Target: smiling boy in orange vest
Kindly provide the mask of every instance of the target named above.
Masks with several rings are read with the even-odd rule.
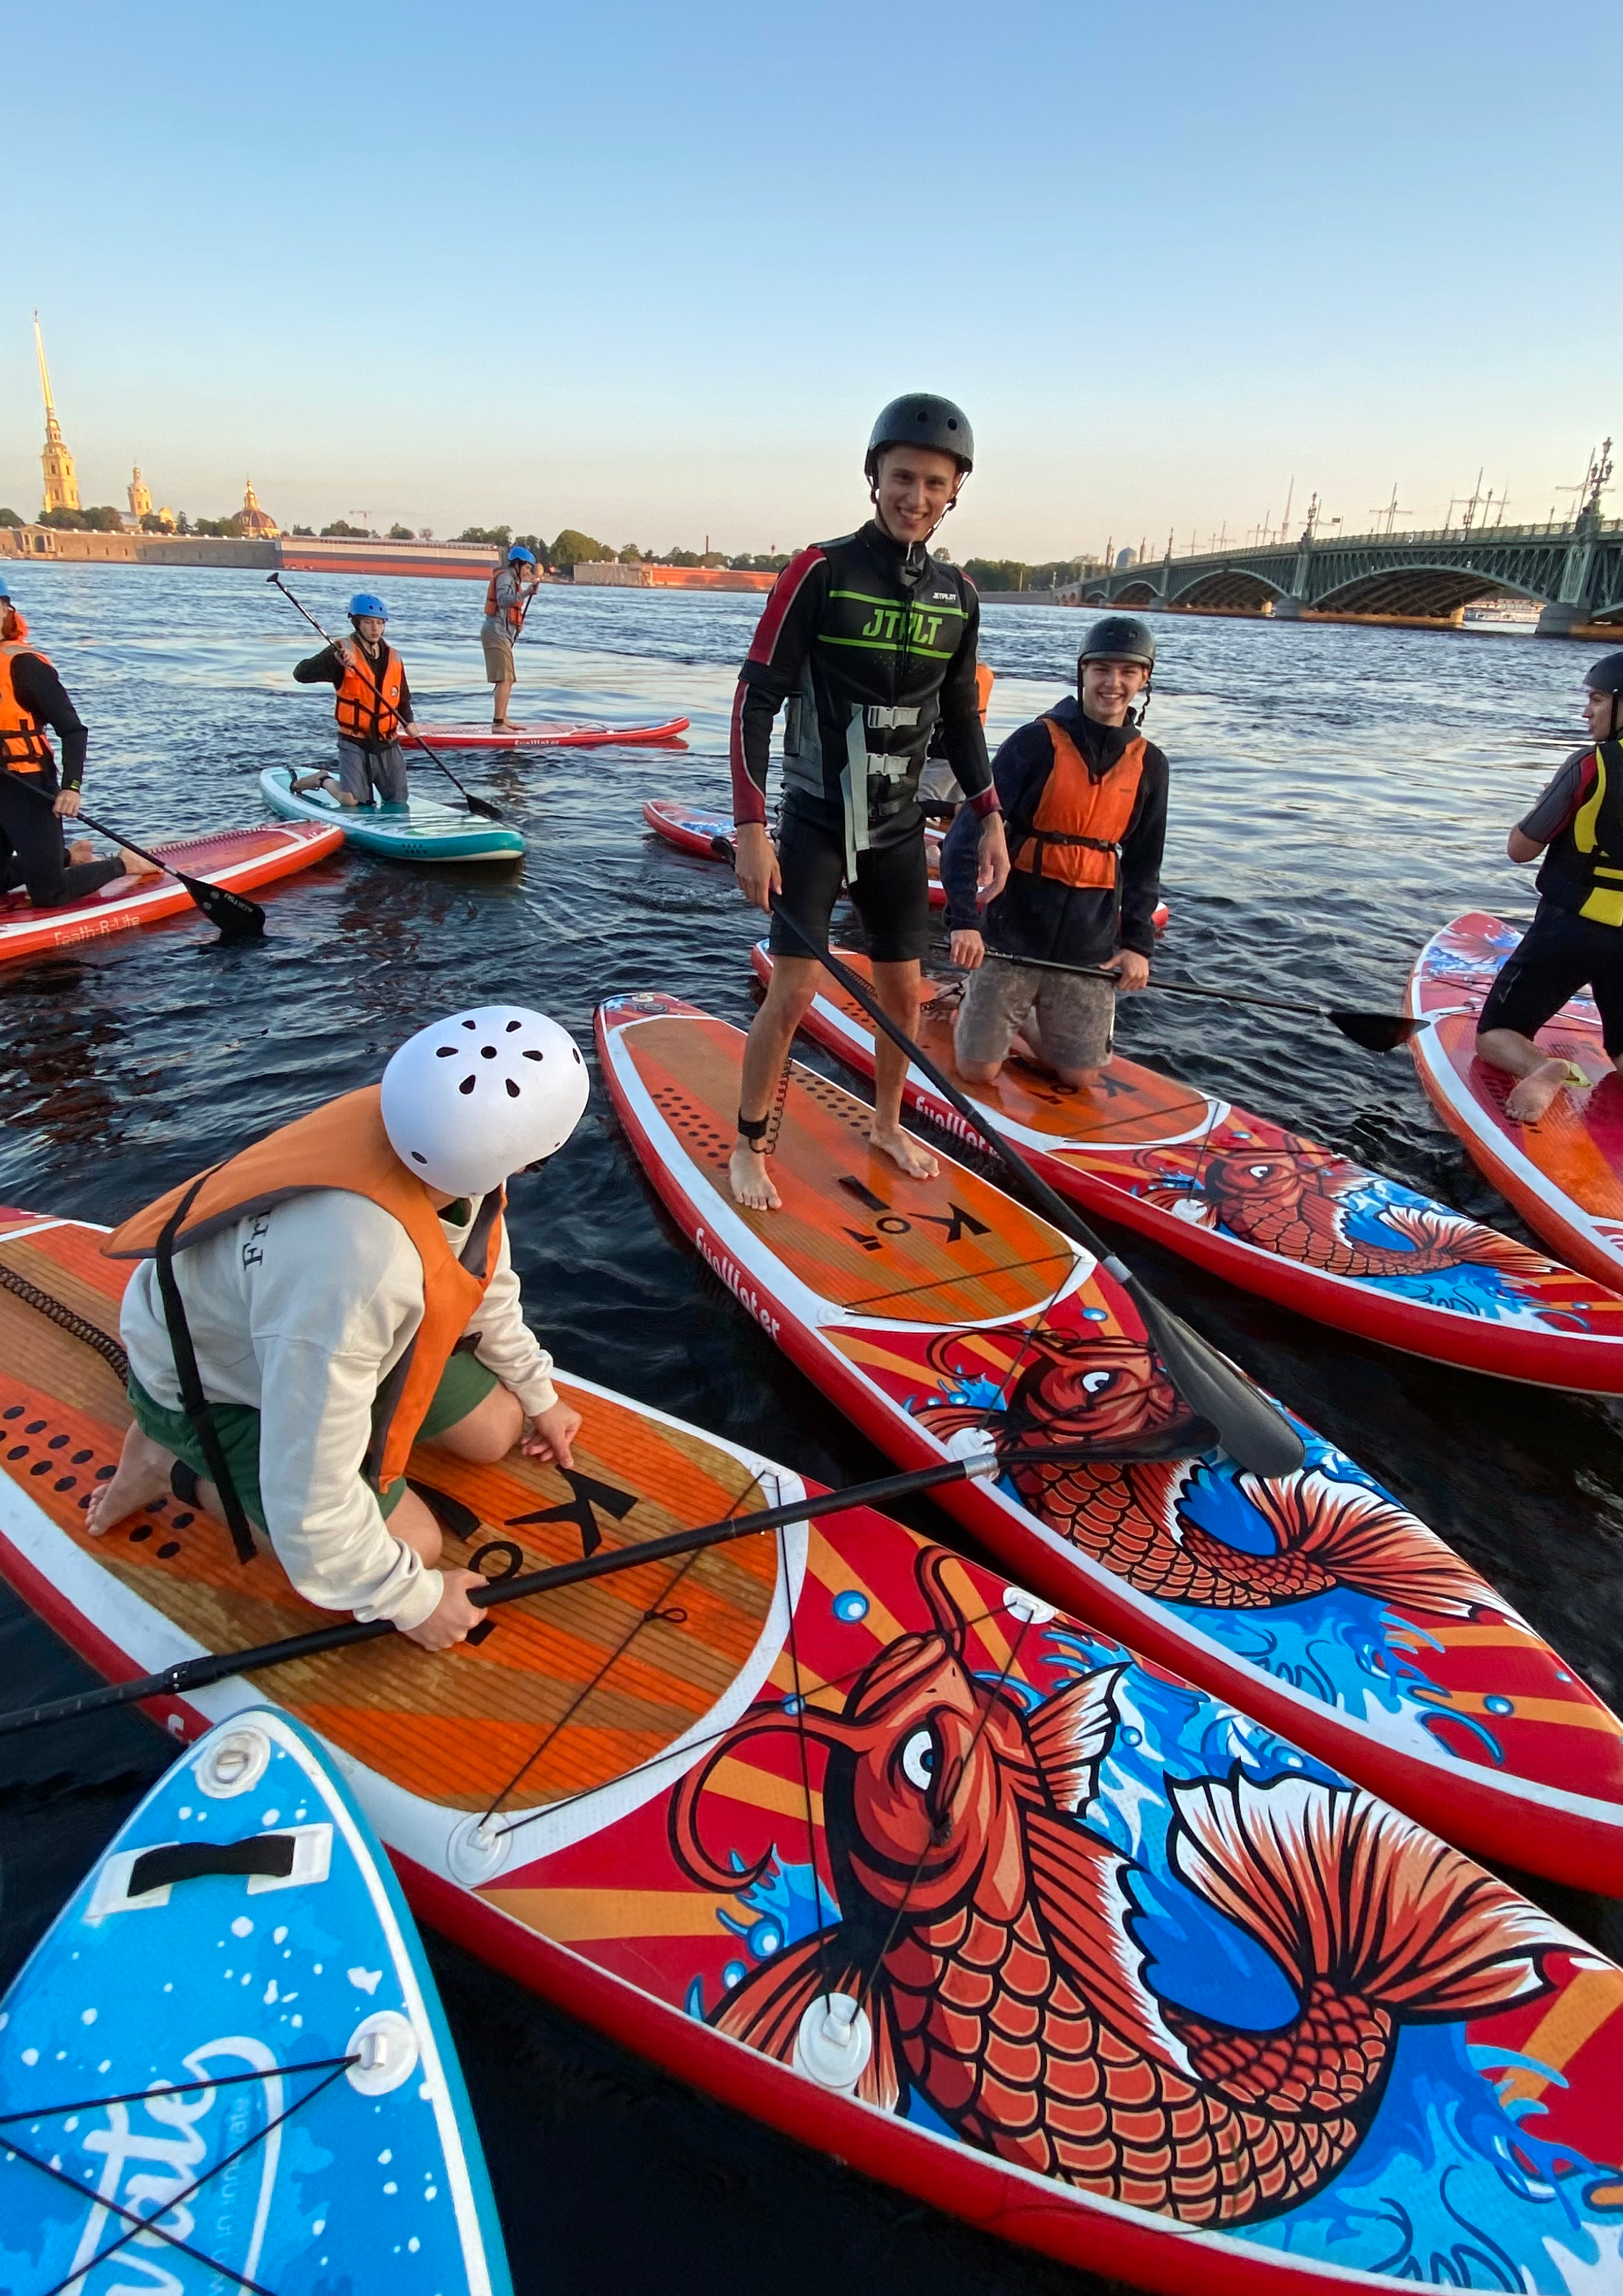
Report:
[[[960,1075],[969,1083],[991,1083],[1012,1049],[1073,1088],[1091,1085],[1111,1054],[1116,990],[1136,991],[1148,982],[1167,813],[1168,767],[1165,757],[1139,730],[1156,654],[1153,635],[1135,616],[1107,616],[1092,627],[1078,660],[1078,692],[1008,738],[994,759],[994,778],[1005,817],[1012,866],[1006,887],[981,914],[977,906],[974,832],[961,814],[944,847],[942,864],[954,961],[970,973],[956,1023],[955,1054]],[[1046,970],[1022,959],[1113,972],[1115,983]]]

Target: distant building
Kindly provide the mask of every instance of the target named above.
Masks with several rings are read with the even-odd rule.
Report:
[[[45,441],[41,459],[44,480],[44,510],[47,512],[58,510],[78,511],[81,507],[73,456],[67,450],[55,412],[37,311],[34,324],[45,416]]]
[[[261,508],[250,480],[246,482],[243,506],[240,514],[242,534],[249,538],[264,539],[278,537],[281,529],[274,519]]]
[[[138,524],[142,517],[152,514],[153,506],[150,491],[143,480],[140,468],[136,466],[133,471],[127,496],[131,518]]]
[[[1118,570],[1123,570],[1133,565],[1136,561],[1136,554],[1131,547],[1124,547],[1115,554],[1114,565]]]

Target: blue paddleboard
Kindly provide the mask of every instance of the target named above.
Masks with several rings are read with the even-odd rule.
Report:
[[[512,2296],[498,2223],[460,2072],[419,1939],[383,1852],[316,1738],[280,1711],[255,1708],[221,1724],[186,1751],[145,1798],[53,1924],[0,2004],[0,2290],[33,2296],[72,2285],[72,2296],[227,2296],[230,2291],[401,2296]]]
[[[526,849],[522,834],[511,825],[489,823],[435,799],[413,793],[407,804],[345,808],[319,785],[301,793],[293,791],[294,771],[279,766],[260,771],[261,793],[273,810],[284,817],[341,825],[347,842],[381,857],[421,862],[510,862],[522,856]]]

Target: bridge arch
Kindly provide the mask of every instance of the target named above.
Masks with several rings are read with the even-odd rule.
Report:
[[[1258,612],[1284,594],[1281,587],[1260,574],[1240,569],[1222,569],[1202,575],[1172,594],[1168,603],[1181,607],[1236,608]]]
[[[1159,603],[1160,593],[1152,583],[1143,578],[1127,584],[1116,591],[1111,602],[1113,605],[1127,608],[1143,606],[1152,606]]]
[[[1364,574],[1311,598],[1312,611],[1381,614],[1447,619],[1475,601],[1493,597],[1527,598],[1544,603],[1543,593],[1468,568],[1407,566]]]

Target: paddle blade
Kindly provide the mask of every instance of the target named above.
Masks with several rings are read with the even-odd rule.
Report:
[[[266,913],[259,906],[228,889],[214,885],[177,871],[176,876],[201,913],[218,929],[224,945],[236,946],[263,939],[266,929]]]
[[[1419,1030],[1430,1023],[1425,1018],[1332,1008],[1326,1013],[1334,1027],[1350,1040],[1371,1052],[1386,1053],[1407,1044]]]
[[[733,840],[718,833],[710,840],[709,849],[711,857],[732,866],[736,865],[736,849]]]
[[[1307,1457],[1304,1441],[1276,1406],[1202,1338],[1132,1280],[1131,1292],[1152,1344],[1183,1399],[1214,1427],[1222,1446],[1245,1471],[1265,1480],[1285,1479],[1301,1471]]]
[[[494,805],[468,792],[464,792],[469,811],[477,816],[499,824],[505,822],[507,816]]]

